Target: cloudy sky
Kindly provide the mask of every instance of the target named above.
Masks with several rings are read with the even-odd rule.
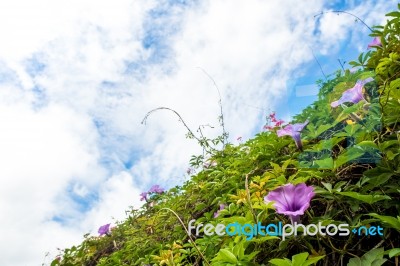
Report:
[[[326,76],[340,67],[338,60],[349,61],[365,50],[370,39],[368,28],[349,15],[329,13],[316,17],[321,11],[344,10],[354,13],[370,25],[383,23],[387,12],[396,9],[397,1],[319,1],[203,0],[142,0],[97,1],[85,0],[15,0],[0,2],[0,32],[3,36],[0,45],[0,214],[1,220],[0,265],[38,265],[49,262],[57,253],[56,249],[79,243],[86,232],[96,235],[99,225],[123,219],[129,206],[140,207],[139,194],[156,183],[167,189],[188,179],[186,173],[190,156],[201,152],[195,141],[184,138],[186,131],[171,112],[161,111],[151,114],[145,126],[140,123],[148,111],[159,106],[169,107],[179,112],[192,130],[207,124],[215,127],[204,132],[211,137],[221,134],[217,118],[219,114],[218,93],[202,68],[216,81],[221,94],[226,128],[234,144],[239,136],[246,140],[261,131],[268,113],[276,110],[279,117],[287,119],[313,100],[316,92],[315,81],[324,77],[314,57],[317,57]]]

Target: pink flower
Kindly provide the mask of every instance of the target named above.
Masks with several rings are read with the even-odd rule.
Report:
[[[271,126],[266,126],[266,124],[263,128],[266,130],[271,130],[274,128]]]
[[[369,49],[375,47],[382,47],[382,43],[381,42],[380,37],[376,37],[371,41],[372,42],[368,44],[368,48],[366,49]]]
[[[187,175],[189,175],[193,173],[193,169],[192,168],[188,168],[186,171]]]
[[[281,137],[287,135],[291,136],[295,141],[296,145],[300,151],[301,149],[302,151],[302,143],[300,137],[300,133],[303,129],[309,122],[307,121],[303,122],[305,123],[289,124],[282,129],[278,130],[277,133],[278,137]]]
[[[100,236],[101,236],[105,234],[108,234],[110,231],[110,224],[106,224],[102,226],[98,229],[98,232]]]
[[[147,194],[149,193],[145,192],[141,192],[143,193],[140,193],[141,199],[140,197],[140,201],[146,200],[147,202]]]
[[[275,126],[277,127],[281,126],[284,122],[283,120],[278,120],[277,122],[276,120]]]
[[[149,193],[155,193],[160,194],[164,192],[164,188],[163,190],[159,185],[154,185],[150,188]]]
[[[226,205],[222,204],[220,204],[219,210],[216,210],[218,211],[214,213],[214,218],[217,218],[219,216],[220,210],[221,212],[224,208],[225,210]]]
[[[276,119],[275,116],[276,115],[274,111],[273,113],[272,113],[269,115],[270,119]]]
[[[282,214],[289,216],[293,225],[294,222],[299,222],[300,215],[303,215],[305,211],[309,208],[311,200],[315,195],[313,186],[307,186],[304,182],[296,185],[290,184],[285,185],[278,188],[274,190],[269,192],[267,196],[263,199],[266,203],[274,201],[274,207],[276,208],[276,212]]]
[[[372,78],[368,78],[364,80],[358,80],[354,86],[354,87],[344,91],[340,99],[331,103],[331,107],[335,108],[336,107],[343,103],[348,102],[357,103],[363,99],[362,89],[365,84],[374,80]]]

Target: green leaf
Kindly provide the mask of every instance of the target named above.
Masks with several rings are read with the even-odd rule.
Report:
[[[330,183],[321,182],[326,189],[330,192],[332,192],[332,184]]]
[[[388,196],[384,195],[363,195],[356,192],[338,192],[338,194],[353,198],[367,203],[372,204],[379,201],[388,199],[388,200],[392,199]]]
[[[357,257],[358,258],[354,258],[350,259],[348,264],[346,265],[349,266],[363,266],[361,262],[361,259]]]
[[[374,75],[376,74],[372,71],[367,71],[369,72],[361,72],[357,77],[358,80],[363,80],[368,78],[376,76]]]
[[[384,264],[387,260],[388,259],[383,259],[384,258],[380,259],[375,259],[371,264],[371,266],[379,266],[384,265]]]
[[[271,259],[269,262],[274,265],[279,266],[292,266],[292,264],[290,260],[286,259]]]
[[[391,258],[397,256],[399,256],[400,254],[400,248],[393,248],[395,249],[391,249],[389,252],[389,257]]]
[[[386,261],[386,259],[383,259],[384,252],[384,248],[380,248],[376,249],[373,249],[364,254],[361,258],[354,258],[350,259],[348,264],[346,265],[349,266],[379,266],[383,265]]]
[[[321,124],[315,132],[314,137],[317,137],[327,130],[331,128],[332,128],[333,125],[329,124],[322,124],[322,126]]]
[[[334,162],[332,158],[330,157],[327,158],[319,160],[317,160],[316,159],[315,164],[317,164],[319,168],[328,169],[332,169],[334,165]]]
[[[383,222],[391,227],[400,231],[400,220],[398,216],[397,219],[395,217],[389,216],[379,215],[375,213],[370,213],[369,215],[373,217],[377,218]]]
[[[400,17],[400,12],[396,11],[388,13],[387,12],[386,16],[395,17]]]
[[[233,254],[238,258],[239,258],[239,260],[243,258],[244,256],[244,247],[242,242],[234,246],[233,250]]]
[[[363,173],[365,179],[365,183],[369,184],[364,186],[362,188],[363,191],[369,191],[374,188],[378,187],[385,183],[390,179],[393,174],[389,169],[381,167],[378,167],[371,169]]]
[[[335,163],[335,169],[336,169],[344,164],[348,163],[349,162],[362,156],[362,155],[366,152],[356,147],[351,147],[342,154],[338,156],[334,163]]]
[[[379,248],[377,249],[373,249],[364,254],[361,259],[365,262],[368,263],[372,264],[376,259],[382,259],[383,257],[384,250],[383,248]],[[381,265],[380,263],[379,265]]]
[[[292,256],[292,266],[300,266],[306,261],[309,254],[308,252],[303,252],[305,253],[300,253]]]
[[[226,262],[233,263],[237,263],[238,261],[234,254],[230,251],[226,249],[221,249],[218,254],[221,258],[221,260],[225,261]]]
[[[368,148],[378,149],[378,146],[372,141],[363,141],[359,143],[358,142],[357,146],[364,147],[370,147]]]
[[[314,257],[307,259],[308,260],[301,265],[303,266],[308,266],[314,264],[326,256],[316,256],[318,257]]]
[[[398,145],[397,146],[399,145],[399,141],[396,139],[397,140],[392,140],[384,141],[384,142],[380,144],[380,150],[383,152],[385,152],[386,149],[394,145]]]

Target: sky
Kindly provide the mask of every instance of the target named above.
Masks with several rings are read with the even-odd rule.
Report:
[[[208,75],[216,82],[221,95],[225,126],[231,143],[237,144],[240,136],[245,141],[263,130],[266,115],[275,110],[278,117],[287,120],[313,101],[318,90],[315,81],[340,69],[339,60],[348,62],[355,59],[371,40],[368,28],[350,15],[328,12],[334,10],[345,10],[363,19],[370,26],[385,23],[384,14],[397,8],[397,2],[385,0],[366,1],[228,0],[199,1],[181,0],[123,0],[115,1],[69,0],[14,0],[0,2],[0,88],[0,215],[1,219],[0,264],[16,266],[48,264],[58,253],[57,249],[81,243],[84,234],[97,235],[97,230],[101,225],[125,219],[125,210],[142,206],[139,194],[156,184],[168,189],[191,178],[186,174],[191,156],[201,154],[201,149],[194,140],[185,139],[186,130],[171,111],[159,111],[150,115],[145,126],[141,122],[147,112],[161,106],[175,109],[194,132],[201,125],[209,125],[215,128],[205,128],[204,133],[211,138],[222,133],[218,125],[219,107],[219,94]]]

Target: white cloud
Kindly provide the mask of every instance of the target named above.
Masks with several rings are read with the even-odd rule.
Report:
[[[218,93],[209,79],[198,67],[205,69],[216,81],[221,92],[226,126],[233,140],[240,136],[246,140],[262,127],[262,113],[259,109],[274,109],[286,92],[286,80],[302,72],[301,67],[314,59],[308,47],[315,43],[324,50],[335,49],[345,42],[339,35],[348,36],[353,28],[349,17],[337,22],[336,17],[326,14],[320,19],[318,40],[314,35],[315,21],[313,16],[323,9],[323,2],[318,0],[309,1],[307,7],[297,1],[230,1],[222,0],[171,6],[168,1],[62,1],[40,0],[34,2],[20,1],[0,2],[0,31],[6,36],[0,44],[0,158],[4,165],[0,172],[0,178],[4,186],[0,187],[0,214],[4,219],[0,232],[4,240],[0,246],[4,254],[0,259],[2,265],[38,265],[46,252],[78,242],[86,231],[95,234],[98,226],[110,222],[110,217],[122,219],[128,206],[140,206],[139,193],[159,181],[162,186],[182,183],[190,155],[202,152],[194,140],[185,139],[185,129],[174,114],[165,110],[152,113],[146,126],[140,124],[147,111],[160,106],[166,106],[178,111],[194,131],[201,125],[210,124],[214,129],[204,129],[208,136],[220,135],[217,118],[219,114]],[[383,11],[394,6],[379,0],[375,6],[353,7],[362,15],[369,13],[368,23],[379,21]],[[21,247],[34,247],[21,256]]]
[[[104,179],[104,173],[97,163],[98,153],[96,146],[97,135],[88,117],[83,117],[61,106],[51,106],[36,112],[25,105],[17,104],[12,106],[0,105],[0,159],[2,167],[1,171],[0,204],[0,214],[2,218],[2,226],[0,230],[3,240],[0,244],[0,249],[5,250],[7,255],[0,258],[0,264],[8,265],[11,261],[13,265],[28,263],[30,258],[43,256],[44,252],[43,248],[51,248],[50,243],[60,245],[72,239],[76,241],[80,238],[79,230],[74,229],[63,229],[61,225],[52,222],[52,216],[61,215],[71,212],[71,204],[58,201],[58,195],[65,192],[70,183],[78,183],[82,186],[92,185]],[[29,254],[21,256],[25,245],[30,245]],[[67,231],[75,231],[73,235],[63,238]],[[54,230],[59,231],[60,235],[55,235]],[[54,237],[54,241],[43,241]],[[39,241],[42,245],[32,244]]]
[[[328,9],[323,15],[315,17],[319,22],[317,43],[312,47],[317,48],[317,52],[324,55],[328,54],[332,54],[340,50],[340,46],[349,46],[349,44],[357,48],[359,52],[365,51],[367,45],[362,41],[366,39],[365,36],[371,33],[367,26],[371,27],[375,25],[381,25],[385,23],[385,14],[397,8],[397,0],[385,1],[380,0],[376,1],[370,1],[358,6],[351,2],[348,9],[339,9],[339,10],[347,12],[350,14],[343,13],[331,12],[338,9]],[[361,21],[354,16],[356,16],[362,20]],[[348,42],[342,42],[346,40]]]

